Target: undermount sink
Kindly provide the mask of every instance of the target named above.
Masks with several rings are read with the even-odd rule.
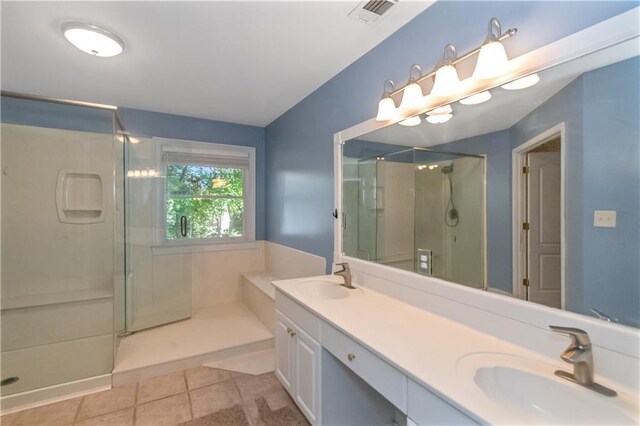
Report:
[[[305,296],[317,299],[343,299],[361,293],[362,290],[358,288],[354,289],[349,289],[340,285],[338,281],[316,279],[314,280],[310,280],[304,281],[298,284],[299,291]]]
[[[620,393],[617,397],[607,397],[588,389],[555,376],[554,372],[559,367],[545,362],[506,354],[488,353],[478,353],[466,356],[458,361],[458,374],[465,382],[477,391],[477,396],[495,403],[498,409],[514,421],[532,424],[638,424],[638,403],[632,398]]]

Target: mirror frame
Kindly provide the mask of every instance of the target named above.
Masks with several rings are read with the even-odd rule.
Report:
[[[386,122],[377,122],[375,117],[334,134],[334,205],[338,211],[334,224],[334,263],[348,262],[362,270],[366,267],[368,273],[392,281],[403,281],[409,286],[486,310],[488,304],[492,304],[490,310],[535,326],[541,326],[541,321],[532,318],[532,311],[540,312],[544,315],[562,320],[589,324],[592,332],[607,342],[607,347],[628,354],[636,354],[634,348],[638,343],[638,329],[626,325],[611,323],[577,313],[536,304],[519,299],[506,297],[485,291],[478,293],[477,289],[466,288],[455,283],[434,277],[429,277],[348,256],[342,250],[343,209],[342,200],[342,161],[343,145],[347,141],[402,121],[405,117]],[[494,88],[527,75],[540,72],[601,50],[617,46],[623,49],[631,49],[638,54],[640,7],[628,11],[515,58],[510,61],[508,72],[488,83],[477,83],[469,79],[462,81],[462,91],[454,97],[445,98],[427,105],[421,113],[448,104],[477,93]],[[611,330],[622,334],[612,340]]]

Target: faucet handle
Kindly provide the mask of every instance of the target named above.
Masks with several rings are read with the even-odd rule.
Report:
[[[585,349],[591,346],[591,342],[588,333],[584,330],[572,327],[564,327],[560,326],[550,325],[549,327],[552,331],[568,335],[571,339],[573,344],[574,345],[582,349]]]
[[[341,263],[336,263],[336,266],[338,266],[342,267],[342,270],[337,272],[348,271],[350,270],[349,264],[347,262],[343,262]]]

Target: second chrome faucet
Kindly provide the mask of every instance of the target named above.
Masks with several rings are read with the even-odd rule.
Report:
[[[581,329],[570,327],[565,327],[550,325],[549,327],[552,331],[568,335],[571,339],[571,344],[560,356],[562,360],[573,365],[574,369],[573,374],[562,370],[558,370],[554,373],[562,378],[573,382],[604,395],[612,397],[617,395],[616,392],[599,384],[594,381],[594,370],[592,348],[591,342],[588,333]]]

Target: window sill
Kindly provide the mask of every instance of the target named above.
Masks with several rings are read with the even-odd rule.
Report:
[[[222,251],[243,250],[256,249],[256,241],[244,241],[242,242],[233,242],[213,244],[199,244],[195,243],[191,244],[168,246],[154,246],[152,249],[152,254],[155,255],[180,254],[194,253],[211,252]]]

